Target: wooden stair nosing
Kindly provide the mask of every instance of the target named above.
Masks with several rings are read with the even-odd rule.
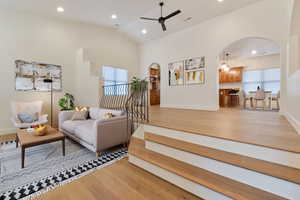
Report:
[[[215,149],[179,140],[146,132],[145,135],[145,140],[150,141],[164,145],[181,150],[195,154],[212,159],[230,164],[258,172],[263,174],[268,175],[298,184],[300,184],[300,169],[298,169],[274,163],[245,156],[220,150]]]
[[[287,199],[265,191],[259,189],[222,176],[194,166],[188,164],[183,162],[160,154],[146,149],[144,140],[132,137],[129,148],[129,154],[133,155],[139,158],[166,170],[183,177],[194,182],[231,198],[239,200],[287,200]]]

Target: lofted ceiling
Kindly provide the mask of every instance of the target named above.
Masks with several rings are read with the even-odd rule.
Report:
[[[161,37],[170,33],[175,32],[194,25],[206,20],[232,11],[256,2],[261,0],[225,0],[221,3],[216,0],[190,0],[186,1],[180,0],[165,0],[164,15],[166,15],[178,9],[182,10],[181,14],[166,22],[168,30],[166,32],[162,32],[160,25],[155,22],[150,22],[141,20],[138,18],[142,16],[149,17],[156,17],[160,15],[160,9],[158,5],[161,0],[0,0],[0,8],[5,8],[28,12],[40,15],[48,16],[101,25],[115,27],[121,31],[125,32],[138,41],[142,42]],[[56,11],[57,6],[62,6],[66,12],[60,13]],[[116,20],[111,18],[111,14],[115,14],[119,17]],[[148,33],[144,35],[141,32],[142,29],[146,29]],[[190,21],[186,19],[191,18]]]
[[[254,57],[271,55],[280,53],[280,47],[274,42],[273,41],[261,38],[245,38],[230,45],[225,49],[224,50],[223,55],[219,55],[222,57],[225,53],[229,53],[231,59],[240,58],[249,58]],[[256,51],[255,55],[254,53],[253,55],[252,51]]]

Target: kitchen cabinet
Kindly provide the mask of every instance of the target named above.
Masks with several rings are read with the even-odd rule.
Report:
[[[226,72],[226,71],[219,70],[219,82],[222,83],[233,83],[242,82],[243,76],[243,67],[233,67],[235,68],[230,68],[230,70]]]

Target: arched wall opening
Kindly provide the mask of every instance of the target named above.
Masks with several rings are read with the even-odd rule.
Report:
[[[279,104],[281,85],[281,50],[279,45],[272,40],[260,37],[245,37],[247,38],[240,39],[231,43],[220,52],[218,58],[219,67],[218,71],[219,89],[219,104],[221,108],[223,107],[240,109],[263,110],[279,110],[280,106]]]
[[[151,106],[160,105],[160,97],[161,99],[160,90],[160,84],[161,68],[159,64],[157,63],[153,63],[149,66],[148,70],[149,76],[149,88],[150,104]]]

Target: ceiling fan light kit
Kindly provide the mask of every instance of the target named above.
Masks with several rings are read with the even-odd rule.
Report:
[[[181,10],[178,10],[164,17],[163,14],[163,9],[164,3],[162,2],[160,2],[159,5],[161,8],[161,16],[159,18],[155,18],[141,17],[142,20],[157,21],[161,26],[163,31],[166,31],[167,30],[165,22],[169,19],[181,13]]]

